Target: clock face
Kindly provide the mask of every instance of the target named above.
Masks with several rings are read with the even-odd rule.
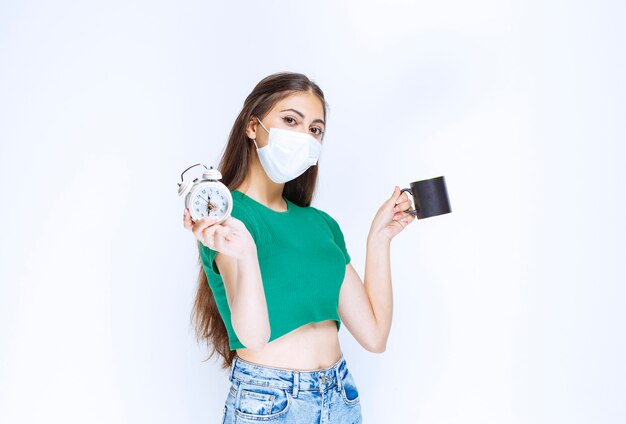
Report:
[[[188,206],[191,212],[192,218],[196,220],[203,217],[213,217],[220,221],[229,214],[232,207],[232,198],[227,188],[222,183],[204,183],[197,186],[189,193]]]

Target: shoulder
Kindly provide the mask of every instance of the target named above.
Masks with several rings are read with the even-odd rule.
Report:
[[[260,218],[254,208],[246,202],[244,197],[240,192],[234,191],[232,193],[233,203],[233,207],[230,215],[238,219],[243,222],[256,240],[262,227],[259,223]]]
[[[326,212],[316,207],[312,206],[308,206],[303,209],[306,209],[310,211],[310,213],[311,213],[315,215],[320,216],[325,220],[332,220],[332,217]]]
[[[337,221],[328,213],[320,209],[313,207],[310,208],[321,217],[326,223],[329,229],[333,239],[335,243],[339,248],[343,254],[345,259],[346,264],[350,263],[351,259],[346,247],[344,235]]]
[[[311,209],[314,213],[322,217],[327,224],[334,230],[339,230],[339,225],[337,221],[328,213],[318,208],[311,206],[307,207]]]

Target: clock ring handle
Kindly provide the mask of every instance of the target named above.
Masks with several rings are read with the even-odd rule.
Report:
[[[200,163],[193,165],[184,170],[181,174],[181,182],[184,181],[183,177],[184,173],[185,173],[192,168],[196,167],[194,166],[202,165],[205,169],[209,169],[206,166]]]

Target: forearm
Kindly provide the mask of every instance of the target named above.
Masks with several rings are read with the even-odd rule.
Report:
[[[365,290],[369,299],[376,322],[377,333],[374,338],[376,346],[385,346],[390,332],[393,312],[393,298],[390,263],[390,240],[382,238],[376,238],[370,235],[367,240],[366,259],[364,279],[364,284]]]
[[[247,348],[258,349],[263,347],[267,342],[270,336],[270,326],[266,300],[256,250],[252,254],[237,260],[237,273],[236,292],[231,307],[231,321],[234,329],[239,339]]]

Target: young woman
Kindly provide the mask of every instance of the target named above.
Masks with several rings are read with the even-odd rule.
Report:
[[[304,75],[296,73],[277,73],[262,79],[249,95],[232,128],[219,169],[233,197],[233,209],[230,218],[218,225],[211,217],[192,222],[188,209],[184,213],[184,226],[197,237],[202,267],[192,316],[195,321],[197,335],[215,352],[223,356],[223,368],[230,368],[229,378],[232,383],[226,398],[222,422],[339,423],[361,423],[360,395],[339,344],[338,331],[342,323],[366,351],[384,352],[392,321],[392,291],[390,267],[390,241],[415,218],[404,211],[411,207],[406,195],[397,186],[374,215],[367,240],[364,284],[351,264],[340,227],[330,215],[311,206],[318,170],[317,161],[326,129],[326,104],[322,90]]]

